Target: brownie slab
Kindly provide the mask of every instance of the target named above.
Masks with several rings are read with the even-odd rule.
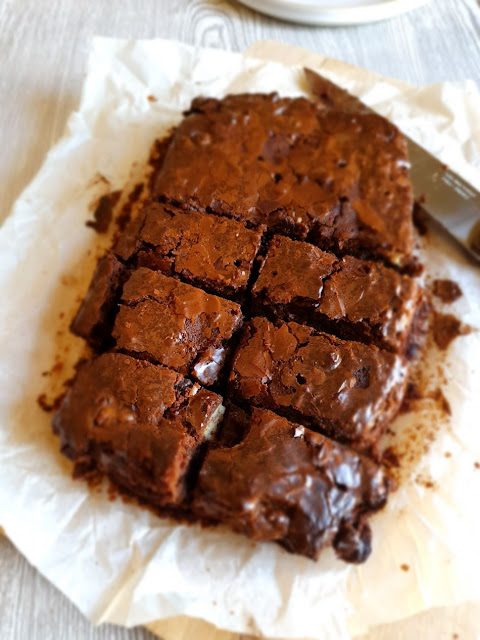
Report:
[[[245,291],[255,258],[259,250],[264,229],[247,229],[243,223],[211,215],[194,212],[187,213],[176,207],[160,203],[150,203],[140,215],[141,220],[134,222],[123,240],[118,238],[115,249],[123,260],[136,256],[137,264],[161,271],[168,275],[178,275],[183,280],[225,297],[240,297]]]
[[[169,367],[184,374],[190,374],[204,384],[209,385],[216,381],[222,368],[230,339],[242,323],[241,308],[237,303],[206,293],[202,290],[146,268],[139,268],[133,272],[124,286],[112,335],[116,342],[116,349]]]
[[[193,512],[199,516],[227,524],[234,530],[259,541],[276,541],[289,551],[316,559],[323,546],[333,543],[338,555],[348,562],[364,562],[371,552],[371,531],[366,518],[385,504],[388,492],[388,484],[385,475],[374,462],[325,437],[266,410],[254,408],[250,417],[245,414],[245,437],[241,442],[230,448],[209,449],[200,472],[192,506]]]
[[[126,491],[158,507],[180,505],[187,495],[189,470],[203,442],[211,436],[223,411],[222,398],[215,393],[202,389],[171,370],[120,354],[108,353],[87,362],[81,367],[58,412],[54,417],[53,428],[60,437],[62,452],[74,461],[79,475],[94,469],[104,472]]]
[[[294,421],[298,421],[342,442],[347,442],[364,451],[374,450],[383,431],[397,412],[402,398],[406,381],[406,367],[402,358],[370,345],[345,341],[293,322],[275,325],[263,318],[254,318],[245,328],[233,361],[230,377],[230,390],[236,400],[273,410]]]
[[[86,339],[93,348],[99,349],[105,346],[105,342],[109,346],[109,338],[115,315],[116,295],[126,275],[125,269],[112,252],[107,252],[98,262],[86,295],[71,325],[71,331],[75,334]]]
[[[190,111],[174,132],[171,145],[155,184],[157,197],[190,210],[204,211],[235,218],[251,225],[265,224],[270,230],[297,238],[310,240],[321,247],[341,252],[379,256],[401,266],[409,262],[413,245],[412,209],[413,199],[409,178],[405,139],[394,125],[374,113],[353,113],[331,110],[302,98],[281,98],[276,94],[229,95],[222,100],[196,99]]]
[[[362,260],[349,256],[339,258],[308,243],[296,241],[280,236],[274,236],[270,244],[258,278],[252,288],[254,314],[261,315],[267,313],[270,317],[307,324],[313,327],[349,340],[357,340],[399,353],[405,352],[412,329],[420,297],[419,287],[413,279],[375,262]]]

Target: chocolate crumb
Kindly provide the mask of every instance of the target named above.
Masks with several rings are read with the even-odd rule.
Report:
[[[402,570],[403,571],[408,572],[410,568],[408,564],[403,563],[403,564],[400,565],[400,567]]]
[[[456,338],[462,335],[466,335],[471,332],[471,328],[462,324],[460,320],[451,314],[445,314],[434,312],[433,317],[433,336],[436,344],[441,350],[446,350],[452,341]]]
[[[124,230],[131,219],[131,213],[134,205],[139,199],[143,191],[144,187],[144,183],[138,183],[129,195],[119,214],[116,219],[116,224],[120,232]]]
[[[428,232],[428,215],[422,207],[416,202],[413,209],[413,222],[420,236],[425,236]]]
[[[153,95],[148,95],[147,98],[148,101],[151,102],[156,102],[157,100],[157,98]]]
[[[480,255],[480,222],[477,222],[471,231],[468,241],[470,247],[476,254]]]
[[[478,461],[474,462],[474,465],[475,469],[480,469],[480,462],[476,462]]]
[[[43,411],[48,413],[53,412],[58,410],[63,399],[64,395],[63,393],[56,398],[52,401],[49,401],[45,393],[41,393],[37,398],[37,403]]]
[[[446,458],[448,458],[452,457],[452,456],[451,452],[447,452],[449,451],[445,452],[445,454],[444,454]]]
[[[397,468],[400,467],[400,463],[399,458],[397,454],[392,447],[388,447],[384,452],[382,458],[382,462],[389,468],[393,467]]]
[[[438,279],[433,282],[433,295],[437,297],[445,303],[452,303],[462,296],[463,294],[462,290],[456,282],[446,279]]]
[[[414,401],[421,399],[421,395],[418,387],[415,383],[409,382],[407,384],[405,394],[400,408],[399,413],[408,413],[412,411],[414,407]]]
[[[90,220],[86,222],[86,226],[93,228],[98,234],[106,233],[112,220],[113,210],[119,199],[122,191],[115,191],[101,197],[94,211],[94,220]]]
[[[440,388],[437,388],[428,396],[437,403],[439,409],[447,415],[451,415],[451,409],[450,404]]]

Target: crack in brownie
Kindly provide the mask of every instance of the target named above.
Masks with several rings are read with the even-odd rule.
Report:
[[[210,449],[207,453],[199,475],[192,505],[193,512],[201,517],[228,524],[233,530],[245,534],[256,541],[277,541],[288,550],[316,559],[322,547],[332,542],[340,557],[350,562],[363,562],[369,556],[371,549],[371,533],[365,517],[385,505],[388,491],[388,482],[380,467],[372,461],[298,424],[293,423],[267,410],[253,408],[251,416],[243,412],[245,437],[232,447]]]
[[[343,442],[349,443],[360,450],[374,452],[383,431],[398,411],[406,382],[406,367],[402,358],[370,345],[344,341],[295,322],[274,324],[263,318],[254,318],[246,326],[232,364],[230,379],[230,391],[235,399],[275,411],[294,421],[298,421]]]
[[[198,98],[166,142],[159,142],[145,207],[119,231],[111,249],[99,261],[87,294],[70,328],[90,343],[95,355],[82,364],[52,423],[64,454],[74,461],[75,475],[105,474],[125,492],[164,515],[209,524],[223,523],[253,539],[275,541],[289,551],[316,559],[323,546],[331,543],[340,559],[362,563],[371,551],[370,515],[385,504],[389,487],[384,470],[377,462],[380,438],[399,408],[422,314],[422,291],[413,278],[401,274],[413,264],[412,196],[404,138],[394,126],[326,82],[317,86],[319,102],[257,94],[232,95],[222,99]]]
[[[210,385],[216,382],[226,358],[229,341],[242,323],[241,305],[210,294],[150,269],[140,268],[133,272],[124,286],[113,331],[117,350],[167,366],[185,375],[190,374],[203,384]]]
[[[419,305],[420,290],[414,279],[375,262],[362,260],[349,256],[339,258],[308,243],[296,241],[280,236],[274,236],[270,244],[258,278],[252,287],[253,311],[256,315],[268,314],[271,318],[305,323],[317,329],[334,334],[343,339],[357,340],[389,350],[404,353],[409,345],[416,312]]]
[[[199,453],[200,446],[212,436],[223,411],[221,396],[192,383],[179,374],[164,367],[116,353],[107,353],[87,362],[81,367],[53,422],[54,430],[60,437],[62,452],[74,461],[77,475],[82,475],[94,469],[104,472],[123,489],[157,507],[180,506],[187,496],[189,471]]]
[[[261,245],[264,228],[247,229],[243,223],[211,215],[194,212],[187,213],[173,206],[160,203],[151,203],[145,208],[139,220],[132,223],[127,240],[120,237],[114,249],[122,260],[136,259],[138,265],[161,271],[167,275],[177,275],[184,281],[201,287],[208,291],[224,297],[240,298],[245,292],[255,259]]]
[[[189,210],[204,211],[236,218],[252,225],[265,224],[271,231],[314,242],[323,248],[341,252],[381,257],[397,265],[404,265],[410,261],[413,244],[412,212],[413,198],[409,179],[405,139],[393,124],[373,113],[353,113],[331,110],[302,98],[281,98],[277,95],[244,94],[228,96],[222,100],[206,99],[194,100],[190,111],[174,132],[171,145],[155,184],[156,196]]]

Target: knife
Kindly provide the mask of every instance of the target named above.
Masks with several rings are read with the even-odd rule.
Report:
[[[480,262],[480,193],[460,176],[407,136],[407,141],[410,166],[410,177],[413,187],[414,196],[417,203],[469,252],[476,260]],[[311,69],[304,68],[308,85],[313,95],[327,108],[335,107],[350,113],[376,113],[358,99]]]

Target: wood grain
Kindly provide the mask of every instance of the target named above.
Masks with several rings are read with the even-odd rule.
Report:
[[[38,170],[48,150],[62,134],[68,116],[78,103],[91,37],[95,34],[117,37],[145,38],[158,37],[182,40],[197,45],[242,50],[260,38],[281,40],[418,85],[439,81],[472,78],[480,84],[480,8],[477,0],[434,0],[425,7],[386,22],[356,27],[322,28],[297,26],[260,15],[233,1],[213,0],[118,0],[114,3],[100,0],[1,0],[0,5],[0,126],[2,145],[0,157],[0,222],[8,214],[15,200]],[[151,640],[155,636],[142,629],[127,630],[107,625],[95,630],[70,603],[20,556],[7,540],[0,537],[0,640],[128,640]],[[462,606],[448,610],[426,613],[392,627],[388,625],[369,635],[369,640],[405,640],[418,637],[424,640],[451,640],[458,634],[459,640],[473,640],[480,637],[480,606]],[[168,640],[177,640],[174,622],[163,622],[156,628]],[[212,628],[211,638],[219,638]]]

